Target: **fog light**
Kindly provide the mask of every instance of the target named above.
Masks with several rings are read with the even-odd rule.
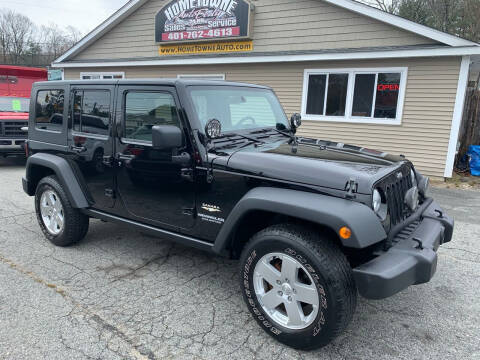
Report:
[[[405,196],[405,203],[412,211],[416,210],[419,204],[419,190],[416,186],[407,191],[407,192]]]
[[[344,226],[346,227],[342,227],[339,231],[339,234],[341,238],[345,240],[350,239],[352,235],[352,231],[348,227]]]

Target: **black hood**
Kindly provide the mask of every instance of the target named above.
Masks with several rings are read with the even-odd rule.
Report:
[[[288,140],[268,143],[256,148],[251,146],[231,153],[226,166],[229,170],[267,178],[340,190],[345,190],[347,183],[352,179],[358,183],[358,193],[370,194],[374,183],[398,169],[406,160],[402,157],[367,149],[338,143],[313,141],[309,144],[307,139],[296,145],[290,144]],[[226,160],[214,163],[222,163]]]

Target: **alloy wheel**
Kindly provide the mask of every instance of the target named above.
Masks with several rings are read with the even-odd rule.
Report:
[[[317,288],[311,276],[305,267],[296,259],[288,255],[280,253],[271,253],[262,257],[255,267],[253,280],[255,293],[262,308],[270,319],[277,324],[292,330],[301,330],[310,326],[315,320],[318,314],[319,308],[319,297]]]
[[[63,207],[60,199],[58,195],[55,191],[51,190],[46,190],[42,195],[40,201],[40,209],[42,220],[48,232],[53,235],[59,235],[63,229],[65,220]]]

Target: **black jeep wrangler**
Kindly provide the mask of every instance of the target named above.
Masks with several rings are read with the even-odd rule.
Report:
[[[38,221],[45,236],[55,245],[66,246],[77,243],[87,234],[90,218],[127,224],[141,231],[217,254],[240,260],[240,283],[247,306],[261,327],[278,340],[294,348],[311,349],[326,345],[346,328],[355,310],[358,292],[368,299],[383,299],[414,285],[428,282],[436,271],[438,247],[452,239],[453,222],[427,193],[430,180],[421,174],[403,157],[349,145],[295,136],[301,121],[299,114],[288,120],[276,96],[270,88],[245,84],[188,80],[122,81],[72,81],[35,83],[32,93],[33,110],[29,120],[28,160],[23,186],[27,195],[34,196]]]

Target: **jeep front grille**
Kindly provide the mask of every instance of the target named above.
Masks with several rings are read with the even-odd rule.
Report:
[[[21,128],[24,127],[28,126],[28,121],[22,120],[12,120],[8,121],[0,122],[0,135],[1,137],[10,138],[26,138],[27,136],[26,132],[22,131]]]
[[[408,165],[402,168],[381,181],[378,187],[383,190],[387,200],[388,211],[390,218],[390,224],[392,227],[405,220],[411,213],[404,200],[408,190],[413,187],[412,180],[410,175],[411,169]]]

